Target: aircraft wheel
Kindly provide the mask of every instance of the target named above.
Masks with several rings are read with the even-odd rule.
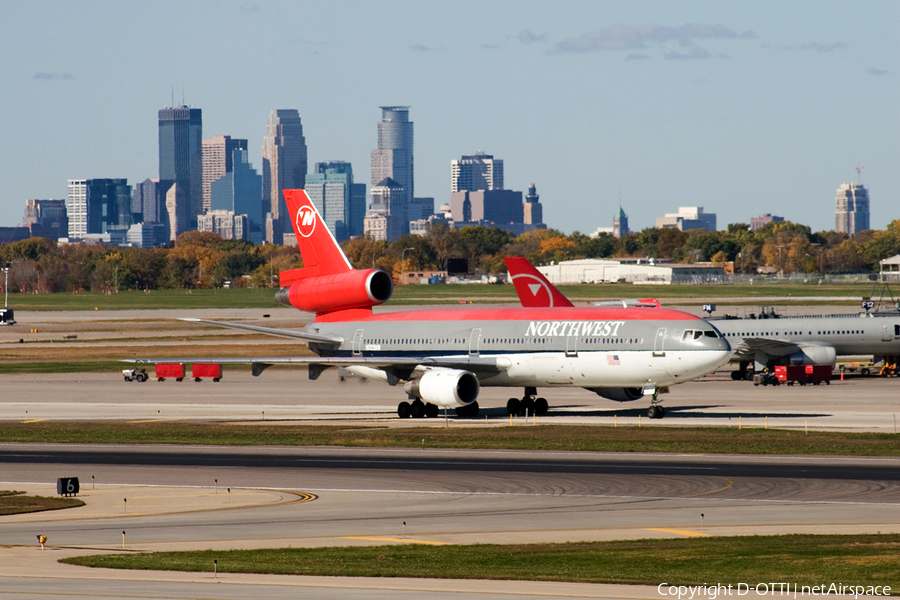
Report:
[[[549,406],[547,400],[544,398],[537,398],[534,402],[534,411],[536,415],[542,416],[548,413]]]
[[[744,376],[745,381],[753,381],[754,373],[754,371],[750,371],[748,370]]]
[[[734,381],[738,381],[744,379],[744,375],[739,371],[732,371],[731,374],[731,379]]]
[[[476,400],[467,406],[468,412],[468,416],[473,417],[477,417],[479,414],[480,408]]]
[[[466,411],[467,407],[463,406],[465,407],[459,407],[455,408],[455,412],[457,416],[461,418],[466,416]]]
[[[534,410],[534,399],[531,397],[526,397],[521,401],[520,406],[520,414],[533,414]]]
[[[439,407],[431,403],[425,404],[425,416],[428,418],[436,418],[439,413]]]
[[[651,405],[648,410],[648,417],[651,419],[661,419],[664,415],[664,411],[662,407],[658,405]]]
[[[411,416],[414,418],[423,418],[425,415],[425,404],[420,400],[415,400],[411,405]]]
[[[830,380],[825,380],[825,384],[828,385],[830,385]]]
[[[411,407],[409,402],[404,401],[399,404],[397,412],[399,417],[404,419],[410,417],[411,413]]]
[[[520,409],[520,403],[519,399],[515,398],[510,398],[507,403],[506,407],[508,415],[515,415],[519,413]]]

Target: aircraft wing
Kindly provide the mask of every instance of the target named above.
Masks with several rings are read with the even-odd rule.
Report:
[[[751,337],[746,337],[735,347],[735,352],[746,351],[754,353],[761,352],[770,356],[781,356],[793,354],[800,351],[800,346],[796,343],[778,339]]]
[[[312,333],[301,331],[250,325],[240,323],[226,322],[194,318],[181,318],[180,320],[191,322],[197,322],[221,327],[245,330],[276,336],[337,345],[341,344],[345,340],[341,337]]]
[[[468,370],[482,376],[495,375],[507,369],[511,364],[508,358],[500,357],[462,356],[416,357],[401,356],[367,357],[358,356],[338,357],[306,356],[302,357],[229,357],[205,358],[181,357],[124,359],[119,362],[140,365],[162,363],[219,364],[251,364],[253,376],[258,376],[265,369],[274,365],[306,365],[310,367],[310,376],[314,379],[325,369],[331,367],[344,367],[363,366],[381,370],[394,375],[401,379],[405,379],[411,371],[420,365]]]

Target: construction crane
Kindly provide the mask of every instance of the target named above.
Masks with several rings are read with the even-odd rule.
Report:
[[[865,167],[861,165],[856,166],[857,178],[857,186],[861,186],[861,170]]]

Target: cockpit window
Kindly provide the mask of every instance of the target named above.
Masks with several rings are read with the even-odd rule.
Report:
[[[703,332],[706,337],[716,338],[718,337],[715,331],[710,330],[707,330]]]

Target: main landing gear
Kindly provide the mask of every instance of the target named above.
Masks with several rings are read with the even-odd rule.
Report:
[[[411,402],[404,401],[399,404],[397,412],[400,418],[435,418],[439,416],[439,409],[437,405],[430,403],[425,403],[420,399],[415,399]],[[476,417],[479,412],[479,407],[477,402],[473,402],[465,406],[456,408],[456,415],[460,417]]]
[[[507,403],[507,411],[509,415],[524,415],[528,414],[545,415],[548,411],[549,406],[547,400],[541,397],[536,397],[537,391],[535,387],[526,387],[524,395],[522,399],[510,398]]]

